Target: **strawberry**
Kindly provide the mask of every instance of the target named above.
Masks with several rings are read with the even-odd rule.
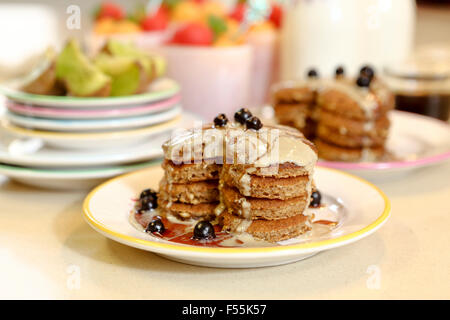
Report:
[[[229,16],[232,19],[238,22],[242,22],[244,18],[245,12],[247,8],[246,9],[246,4],[241,2],[236,5],[234,9]]]
[[[104,18],[111,18],[116,20],[120,20],[124,18],[125,15],[123,10],[120,6],[115,4],[111,2],[103,2],[98,10],[96,17],[97,20]]]
[[[167,28],[169,21],[169,15],[168,10],[164,7],[160,7],[156,13],[155,14],[146,16],[141,22],[141,26],[143,30],[148,31],[160,30],[164,30]]]
[[[204,25],[199,23],[189,23],[178,30],[174,35],[170,42],[174,44],[206,46],[212,45],[214,37],[214,33],[211,29]]]
[[[273,4],[271,13],[269,17],[269,20],[278,28],[280,28],[281,27],[283,14],[282,9],[279,5]]]

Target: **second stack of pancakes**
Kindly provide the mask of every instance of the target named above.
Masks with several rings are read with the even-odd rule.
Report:
[[[326,160],[337,161],[373,161],[381,159],[385,154],[385,143],[387,139],[390,124],[386,113],[393,108],[394,102],[393,95],[368,67],[363,67],[357,79],[347,78],[341,73],[334,79],[321,79],[317,76],[300,81],[283,83],[274,88],[273,95],[273,100],[276,118],[279,123],[297,128],[309,138],[314,140],[321,158]]]
[[[296,128],[305,135],[305,137],[311,140],[314,139],[317,122],[317,117],[316,98],[317,94],[314,84],[314,79],[311,79],[308,84],[300,85],[294,82],[287,83],[283,83],[281,87],[273,89],[273,96],[272,98],[276,107],[274,109],[276,118],[280,124]]]
[[[326,160],[339,161],[375,161],[381,159],[385,154],[385,143],[387,139],[390,125],[387,113],[393,106],[393,100],[392,96],[377,79],[370,79],[365,86],[358,85],[360,78],[355,81],[345,80],[338,80],[330,85],[325,85],[318,94],[317,101],[319,116],[319,120],[316,133],[317,137],[315,141],[321,157]]]

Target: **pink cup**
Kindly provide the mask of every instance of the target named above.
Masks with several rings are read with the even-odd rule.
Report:
[[[161,48],[161,53],[167,58],[167,74],[181,85],[182,104],[185,109],[198,114],[210,121],[221,112],[231,116],[239,108],[247,106],[250,86],[252,61],[253,56],[251,46],[247,45],[224,47],[209,47],[169,45]]]

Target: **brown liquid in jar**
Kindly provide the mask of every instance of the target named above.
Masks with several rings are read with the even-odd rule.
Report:
[[[428,93],[419,94],[409,93],[397,93],[395,97],[396,107],[397,110],[411,112],[436,118],[445,121],[449,120],[450,112],[450,94]]]

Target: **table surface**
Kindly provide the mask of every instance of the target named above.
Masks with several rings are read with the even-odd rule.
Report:
[[[0,298],[113,299],[404,299],[427,298],[450,299],[450,233],[448,229],[450,222],[450,163],[438,166],[422,169],[402,178],[376,183],[386,192],[392,203],[392,214],[390,220],[376,233],[356,243],[324,252],[303,261],[276,267],[245,269],[218,269],[192,266],[170,261],[151,253],[126,246],[107,239],[95,231],[82,219],[82,202],[87,192],[50,191],[30,188],[0,177],[0,292]]]

